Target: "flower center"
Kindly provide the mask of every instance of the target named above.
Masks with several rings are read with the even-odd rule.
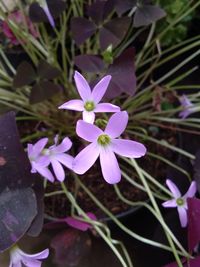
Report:
[[[102,146],[106,146],[110,144],[110,137],[108,135],[104,134],[103,134],[99,136],[97,142]]]
[[[42,155],[49,156],[50,154],[50,150],[45,148],[45,150],[44,148],[41,152]]]
[[[182,206],[186,203],[185,202],[183,198],[178,198],[177,197],[176,202],[178,206]]]
[[[95,109],[95,105],[94,102],[90,101],[87,101],[84,106],[85,110],[88,111],[93,111]]]

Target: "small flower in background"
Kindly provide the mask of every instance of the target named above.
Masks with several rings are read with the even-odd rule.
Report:
[[[85,79],[80,73],[76,71],[74,77],[77,89],[82,100],[78,100],[78,99],[69,101],[60,106],[59,109],[65,109],[78,111],[82,111],[83,113],[83,120],[89,123],[94,123],[95,117],[95,113],[98,112],[119,112],[120,108],[118,106],[108,103],[99,103],[103,97],[108,87],[111,77],[112,76],[108,75],[101,79],[96,85],[92,91],[88,83]]]
[[[54,137],[55,144],[48,149],[44,149],[42,152],[43,155],[47,156],[52,167],[55,175],[58,181],[59,180],[61,183],[65,178],[65,173],[62,164],[69,169],[72,169],[72,164],[73,158],[72,156],[65,153],[66,152],[71,148],[72,144],[72,143],[68,137],[64,138],[61,144],[57,145],[58,141],[58,135],[56,135],[55,139]]]
[[[16,23],[20,28],[25,30],[27,26],[31,35],[36,38],[38,37],[38,32],[28,17],[25,17],[23,13],[20,11],[16,11],[8,15],[7,19],[12,21]],[[10,41],[13,45],[18,45],[21,43],[26,42],[26,40],[18,40],[13,32],[10,27],[7,21],[4,20],[3,22],[2,29],[4,34]]]
[[[191,113],[195,112],[194,107],[194,106],[187,96],[186,95],[182,95],[179,99],[180,102],[182,107],[183,107],[183,110],[179,113],[179,117],[183,119],[187,118]]]
[[[69,217],[66,217],[63,221],[67,223],[67,224],[73,228],[77,229],[81,231],[86,231],[92,227],[92,225],[86,222],[82,221],[82,220],[81,216],[80,219],[68,216]],[[92,220],[97,220],[97,218],[93,213],[89,212],[87,213],[86,213],[88,217]]]
[[[72,143],[68,137],[64,138],[61,144],[57,145],[58,141],[58,137],[57,135],[54,139],[55,143],[54,145],[49,147],[50,148],[45,148],[46,145],[48,141],[48,138],[43,138],[36,143],[35,145],[29,144],[28,145],[28,156],[32,166],[32,168],[31,172],[34,173],[38,172],[39,173],[48,180],[52,182],[55,180],[54,176],[48,168],[48,167],[51,163],[56,179],[62,182],[65,178],[65,173],[62,164],[66,167],[70,169],[72,169],[72,165],[73,157],[65,153],[66,152],[71,148],[72,144]]]
[[[10,262],[9,267],[21,267],[22,265],[22,264],[27,267],[40,267],[41,265],[41,261],[39,261],[45,259],[48,257],[49,253],[49,249],[46,249],[36,254],[30,254],[24,253],[20,248],[19,250],[18,246],[14,246],[10,251]]]
[[[43,138],[41,139],[33,145],[32,144],[28,144],[27,148],[28,156],[29,159],[32,167],[31,171],[32,173],[36,173],[37,172],[48,180],[52,182],[54,182],[54,178],[51,172],[49,171],[48,166],[50,163],[50,162],[47,156],[41,154],[48,141],[48,138]]]
[[[194,180],[191,184],[188,190],[184,196],[181,196],[181,194],[178,188],[177,187],[171,180],[167,179],[166,182],[166,183],[168,187],[172,193],[173,197],[174,198],[163,203],[162,204],[163,207],[168,208],[177,208],[181,225],[182,227],[186,227],[187,225],[188,220],[187,215],[187,211],[188,207],[187,202],[187,198],[192,198],[196,194],[197,188],[196,183]]]
[[[77,135],[91,143],[78,154],[75,158],[73,162],[73,169],[76,173],[80,174],[84,174],[95,162],[100,155],[100,163],[104,179],[110,184],[114,184],[119,182],[121,178],[121,172],[116,158],[115,153],[121,156],[126,157],[135,158],[139,158],[145,155],[146,149],[144,145],[138,142],[132,141],[130,140],[116,139],[121,135],[125,129],[127,125],[128,121],[128,115],[126,111],[118,112],[111,116],[106,127],[104,131],[94,125],[81,120],[77,121],[76,131]]]

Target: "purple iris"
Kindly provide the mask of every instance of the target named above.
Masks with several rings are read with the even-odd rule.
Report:
[[[79,111],[83,112],[83,120],[89,123],[94,123],[95,117],[95,113],[102,112],[119,112],[120,110],[121,109],[117,106],[109,103],[99,103],[103,97],[108,87],[111,77],[112,76],[108,75],[101,79],[96,85],[92,91],[88,83],[85,79],[80,73],[76,71],[74,77],[77,89],[82,100],[74,99],[76,100],[71,100],[65,103],[58,108],[61,109],[65,109]]]
[[[50,148],[45,148],[46,145],[48,141],[48,138],[44,138],[38,141],[35,145],[29,144],[28,145],[28,156],[30,160],[32,167],[31,173],[32,172],[33,173],[38,172],[39,173],[48,180],[52,182],[55,180],[54,175],[57,179],[58,180],[62,182],[65,178],[65,174],[64,169],[62,165],[70,169],[72,169],[72,164],[73,158],[72,156],[67,154],[66,152],[71,148],[72,144],[72,143],[68,137],[64,138],[61,144],[57,145],[58,141],[58,137],[57,135],[54,139],[55,143],[54,145],[49,147]],[[52,174],[48,167],[51,163],[52,166],[54,174],[55,175]]]
[[[42,260],[48,257],[49,253],[49,249],[46,249],[36,254],[29,254],[25,253],[20,249],[16,246],[14,246],[10,251],[10,262],[9,267],[22,267],[22,265],[28,267],[41,267],[41,263],[40,260]]]
[[[179,99],[180,102],[183,109],[179,114],[179,117],[183,119],[187,118],[189,115],[195,111],[194,109],[194,105],[192,103],[186,95],[182,95]]]
[[[177,187],[171,180],[167,179],[166,182],[166,183],[168,187],[172,193],[173,199],[167,201],[163,203],[162,204],[163,207],[168,208],[177,208],[181,225],[182,227],[186,227],[187,225],[188,218],[187,217],[187,211],[188,207],[187,202],[187,198],[192,198],[196,194],[197,188],[196,183],[194,180],[191,184],[188,190],[184,196],[181,196],[181,194],[178,188]]]
[[[127,125],[128,121],[128,115],[126,111],[118,112],[111,116],[104,131],[94,125],[81,120],[77,121],[76,131],[77,135],[91,143],[78,154],[75,158],[73,162],[73,170],[79,174],[83,174],[94,164],[98,157],[100,157],[100,163],[104,179],[110,184],[114,184],[119,182],[121,178],[121,172],[116,158],[115,153],[121,156],[133,158],[139,158],[145,155],[146,149],[144,145],[135,141],[119,139],[118,137],[123,133]]]

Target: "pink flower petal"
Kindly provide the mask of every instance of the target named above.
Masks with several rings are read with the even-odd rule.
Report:
[[[171,199],[173,200],[164,201],[166,202],[162,203],[162,206],[166,208],[172,208],[177,207],[177,204],[175,199]]]
[[[61,143],[61,144],[52,149],[54,153],[63,153],[67,151],[71,148],[72,144],[71,140],[67,137],[65,137]]]
[[[50,11],[46,3],[43,7],[43,9],[49,21],[50,25],[54,28],[55,28],[55,23],[53,17],[50,12]]]
[[[111,146],[113,151],[118,154],[125,157],[135,158],[139,158],[145,155],[146,153],[146,149],[144,145],[138,142],[133,141],[129,140],[115,139],[112,140],[112,144]]]
[[[105,148],[101,148],[100,155],[100,162],[103,176],[106,182],[110,184],[114,184],[118,183],[121,179],[121,172],[115,155],[109,147]]]
[[[90,87],[88,83],[82,75],[77,71],[75,71],[74,79],[75,79],[76,86],[80,96],[84,101],[91,100],[91,91]]]
[[[86,122],[93,124],[95,119],[95,113],[93,111],[87,112],[89,111],[83,111],[83,120]]]
[[[71,100],[58,107],[60,109],[65,109],[79,111],[83,111],[84,109],[84,102],[82,100],[74,99],[76,100]]]
[[[43,138],[41,139],[33,145],[32,149],[32,153],[31,157],[37,157],[41,152],[44,148],[46,145],[48,141],[48,138]]]
[[[128,113],[125,111],[121,112],[118,112],[111,116],[106,127],[105,132],[107,134],[113,138],[119,137],[124,131],[127,125],[128,121]]]
[[[74,172],[75,172],[78,174],[83,174],[88,170],[90,169],[93,164],[94,164],[98,157],[100,152],[100,148],[98,144],[95,142],[93,143],[92,143],[82,150],[75,158],[72,164]]]
[[[109,103],[100,103],[99,105],[98,103],[94,111],[95,112],[114,112],[112,113],[118,112],[120,111],[120,107],[117,106]]]
[[[172,193],[174,198],[178,198],[181,197],[181,193],[180,192],[176,185],[169,179],[168,180],[167,178],[166,183],[168,187]]]
[[[21,250],[20,249],[20,254],[23,256],[27,257],[31,259],[38,259],[36,260],[40,259],[44,259],[48,257],[49,253],[49,249],[46,249],[38,253],[34,254],[29,254],[25,253]]]
[[[24,266],[27,266],[30,267],[28,266],[33,267],[41,267],[41,262],[35,259],[31,259],[28,257],[24,257],[23,259],[22,257],[22,262]],[[14,265],[13,267],[19,267],[15,265]],[[21,265],[18,266],[21,267]]]
[[[188,222],[187,216],[187,212],[185,208],[181,207],[178,206],[177,209],[179,214],[179,218],[181,223],[181,225],[183,228],[187,226],[187,220]]]
[[[99,135],[103,134],[103,131],[97,127],[98,126],[86,122],[82,120],[79,120],[77,123],[76,128],[76,132],[78,136],[90,142],[96,141]]]
[[[92,98],[95,103],[98,104],[101,100],[105,93],[107,89],[109,84],[112,77],[109,75],[106,76],[99,81],[94,88],[92,92]]]
[[[61,164],[55,159],[51,159],[51,161],[52,167],[56,177],[60,182],[64,181],[65,177],[65,173],[63,168]]]
[[[195,181],[193,181],[190,186],[187,192],[183,197],[184,199],[191,198],[195,196],[197,190],[197,186]]]
[[[71,155],[65,154],[59,154],[55,156],[56,161],[57,160],[65,166],[70,169],[72,169],[72,163],[74,159]]]
[[[37,172],[42,176],[51,182],[54,182],[55,178],[54,180],[54,177],[47,167],[43,167],[37,166],[37,163],[36,165],[33,161],[32,164],[32,165]]]
[[[80,219],[77,219],[73,217],[68,217],[63,220],[70,226],[74,228],[82,231],[86,231],[92,227],[92,225],[88,223],[81,221],[81,216]],[[88,211],[87,216],[92,220],[97,220],[96,216],[93,213],[89,212]]]

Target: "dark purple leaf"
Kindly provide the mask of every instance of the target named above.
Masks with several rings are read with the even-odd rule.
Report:
[[[108,46],[112,45],[113,47],[114,48],[121,43],[127,32],[131,22],[131,18],[127,17],[123,17],[121,18],[116,18],[110,21],[103,25],[103,26],[100,30],[100,46],[102,50],[104,50],[108,48]]]
[[[56,78],[61,74],[60,70],[55,67],[52,67],[50,64],[43,60],[42,59],[39,63],[39,64],[37,68],[37,72],[39,77],[43,79],[47,79],[50,80]]]
[[[52,239],[51,243],[51,247],[55,249],[55,256],[54,260],[56,264],[58,264],[62,265],[67,263],[68,266],[77,266],[81,259],[85,257],[89,253],[91,245],[91,241],[89,236],[87,233],[83,232],[73,229],[69,229],[67,230],[62,232],[57,235]]]
[[[57,85],[52,82],[48,81],[42,81],[34,85],[31,91],[30,99],[30,103],[33,104],[35,104],[46,100],[52,97],[56,94],[59,93],[61,88]]]
[[[29,16],[32,22],[37,22],[35,23],[44,22],[49,22],[49,21],[44,11],[39,4],[35,2],[36,3],[32,3],[29,8]],[[55,18],[59,17],[61,13],[65,10],[66,6],[66,4],[61,0],[47,0],[48,7],[53,18]]]
[[[66,8],[66,2],[68,1],[64,2],[63,0],[46,0],[50,11],[53,17],[54,18],[58,18],[61,14]]]
[[[200,200],[196,198],[189,198],[188,201],[188,241],[189,251],[192,252],[200,240],[200,223],[199,225],[200,219]]]
[[[194,259],[190,259],[188,263],[186,260],[187,259],[183,259],[182,261],[183,265],[183,267],[199,267],[200,265],[200,256],[199,256]],[[178,264],[175,262],[168,264],[163,267],[178,267]]]
[[[40,6],[39,4],[35,2],[36,3],[32,3],[29,8],[29,16],[32,22],[37,23],[44,22],[48,22],[48,19],[44,11]]]
[[[98,24],[104,21],[106,17],[110,14],[114,7],[114,1],[112,0],[107,0],[103,1],[97,1],[93,3],[93,4],[88,7],[88,14],[96,24]]]
[[[94,22],[90,21],[85,18],[78,17],[76,18],[72,18],[71,21],[71,28],[72,36],[75,41],[77,45],[81,45],[84,41],[94,34],[96,30],[96,24],[95,26]]]
[[[35,79],[36,78],[36,74],[33,68],[28,62],[24,61],[18,66],[16,74],[13,81],[13,87],[16,88],[23,87],[23,86],[31,84]]]
[[[198,192],[200,193],[200,150],[198,150],[196,154],[195,160],[194,163],[194,180],[196,181],[197,185]]]
[[[116,1],[115,6],[116,12],[117,10],[118,15],[121,15],[135,6],[136,6],[137,2],[137,0],[114,0]]]
[[[108,69],[107,74],[111,74],[112,78],[105,96],[105,98],[110,99],[120,95],[122,93],[126,93],[129,95],[134,95],[136,87],[136,79],[134,65],[134,58],[135,52],[134,48],[129,48],[123,52],[119,57],[115,59],[113,63]]]
[[[166,14],[164,11],[164,10],[157,6],[149,5],[144,5],[140,8],[137,8],[135,12],[134,21],[134,25],[135,27],[146,26],[153,23],[162,18],[167,15]]]
[[[75,64],[80,70],[88,72],[98,72],[104,69],[105,65],[103,61],[99,56],[91,55],[80,55],[75,57]]]
[[[26,154],[20,143],[15,121],[15,116],[13,112],[9,112],[0,118],[0,229],[1,233],[0,238],[0,251],[4,251],[15,243],[26,233],[37,213],[37,208],[36,197],[32,188],[31,188],[34,183],[34,178],[30,171],[30,164]]]
[[[37,214],[32,223],[27,233],[30,237],[31,236],[35,237],[39,235],[42,230],[43,226],[44,216],[44,193],[43,180],[39,175],[35,174],[34,175],[35,183],[33,187],[33,189],[35,193],[37,201]]]

